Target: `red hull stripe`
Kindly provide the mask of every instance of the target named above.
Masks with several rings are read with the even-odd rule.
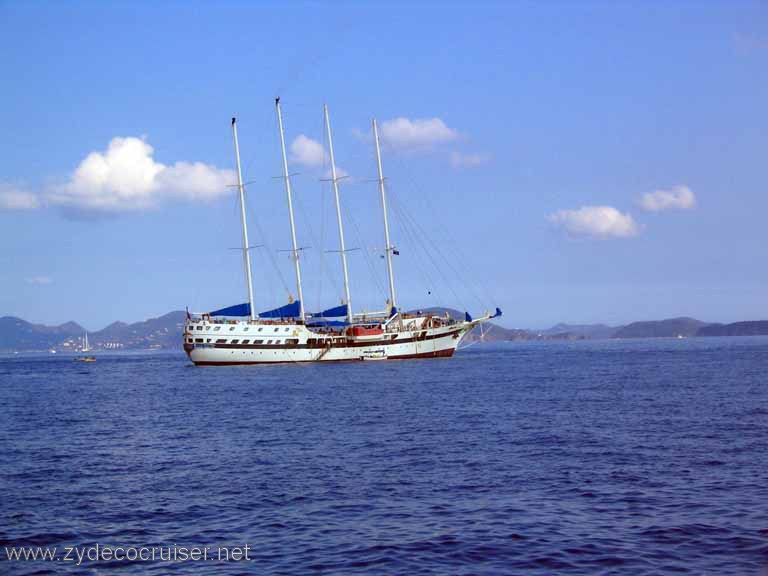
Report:
[[[352,358],[348,359],[328,360],[313,360],[295,361],[291,360],[281,361],[236,361],[232,362],[220,361],[203,361],[193,362],[198,366],[226,366],[243,365],[266,364],[290,364],[314,362],[347,362],[368,361],[361,358]],[[387,357],[386,360],[396,360],[417,359],[438,358],[451,357],[455,350],[452,348],[446,350],[424,353],[393,356]],[[379,360],[369,360],[373,362]]]

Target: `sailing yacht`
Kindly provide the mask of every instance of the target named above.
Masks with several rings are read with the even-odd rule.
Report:
[[[370,313],[353,313],[339,192],[339,179],[336,169],[328,107],[324,106],[324,112],[339,239],[345,298],[342,305],[317,313],[307,312],[304,307],[300,262],[294,218],[291,182],[289,175],[280,99],[275,101],[282,156],[282,173],[287,201],[292,248],[291,253],[296,279],[297,300],[275,309],[257,314],[254,304],[244,188],[242,177],[236,118],[231,121],[238,183],[239,201],[242,232],[242,246],[247,302],[205,313],[188,313],[183,332],[184,350],[195,365],[214,365],[379,360],[451,357],[462,339],[474,327],[502,314],[500,309],[474,319],[466,312],[463,320],[434,313],[404,313],[397,305],[392,257],[397,251],[390,240],[386,193],[377,122],[373,118],[372,123],[378,173],[378,185],[382,208],[389,297],[385,311]]]
[[[81,352],[88,352],[92,350],[92,349],[89,345],[88,337],[88,333],[86,331],[84,334],[82,347]],[[82,356],[80,357],[76,357],[75,360],[81,362],[95,362],[96,358],[93,356]]]

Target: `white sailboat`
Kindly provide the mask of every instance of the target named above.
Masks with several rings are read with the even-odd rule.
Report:
[[[464,336],[474,327],[500,315],[502,310],[473,319],[467,312],[463,321],[433,313],[403,313],[397,305],[392,257],[397,251],[390,239],[385,181],[382,165],[377,122],[372,119],[378,174],[378,185],[382,208],[389,295],[386,311],[357,314],[353,312],[340,203],[339,180],[336,169],[328,107],[324,107],[334,197],[344,284],[344,301],[342,305],[314,314],[305,312],[303,297],[300,258],[296,237],[291,184],[288,168],[280,100],[275,101],[281,143],[283,177],[287,200],[296,286],[298,299],[278,308],[257,314],[255,310],[245,206],[245,192],[242,177],[236,119],[231,119],[238,183],[247,302],[207,313],[188,314],[184,329],[184,350],[195,365],[216,365],[374,360],[451,357]]]
[[[81,352],[85,353],[91,351],[92,349],[89,344],[87,331],[86,331],[83,338]],[[81,362],[95,362],[96,358],[93,356],[80,356],[75,358],[76,361]]]

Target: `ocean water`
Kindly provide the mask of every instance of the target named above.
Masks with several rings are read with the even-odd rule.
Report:
[[[0,358],[0,574],[581,574],[682,574],[765,575],[768,564],[768,338],[478,344],[447,360],[195,369],[181,353],[101,355],[95,364],[81,364],[63,356],[25,355]],[[99,547],[191,547],[249,547],[247,559],[165,561],[64,560],[66,548],[92,549]],[[56,547],[58,560],[7,560],[8,548]]]

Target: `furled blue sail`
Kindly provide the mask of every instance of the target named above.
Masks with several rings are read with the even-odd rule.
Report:
[[[325,318],[342,317],[348,315],[348,306],[346,304],[331,308],[319,313],[312,313],[310,316],[314,318]]]
[[[293,302],[271,310],[259,313],[259,318],[287,318],[298,317],[300,314],[300,303],[298,300]]]
[[[210,316],[249,316],[251,311],[250,310],[250,305],[251,304],[247,303],[240,304],[231,306],[214,311],[210,312]]]

